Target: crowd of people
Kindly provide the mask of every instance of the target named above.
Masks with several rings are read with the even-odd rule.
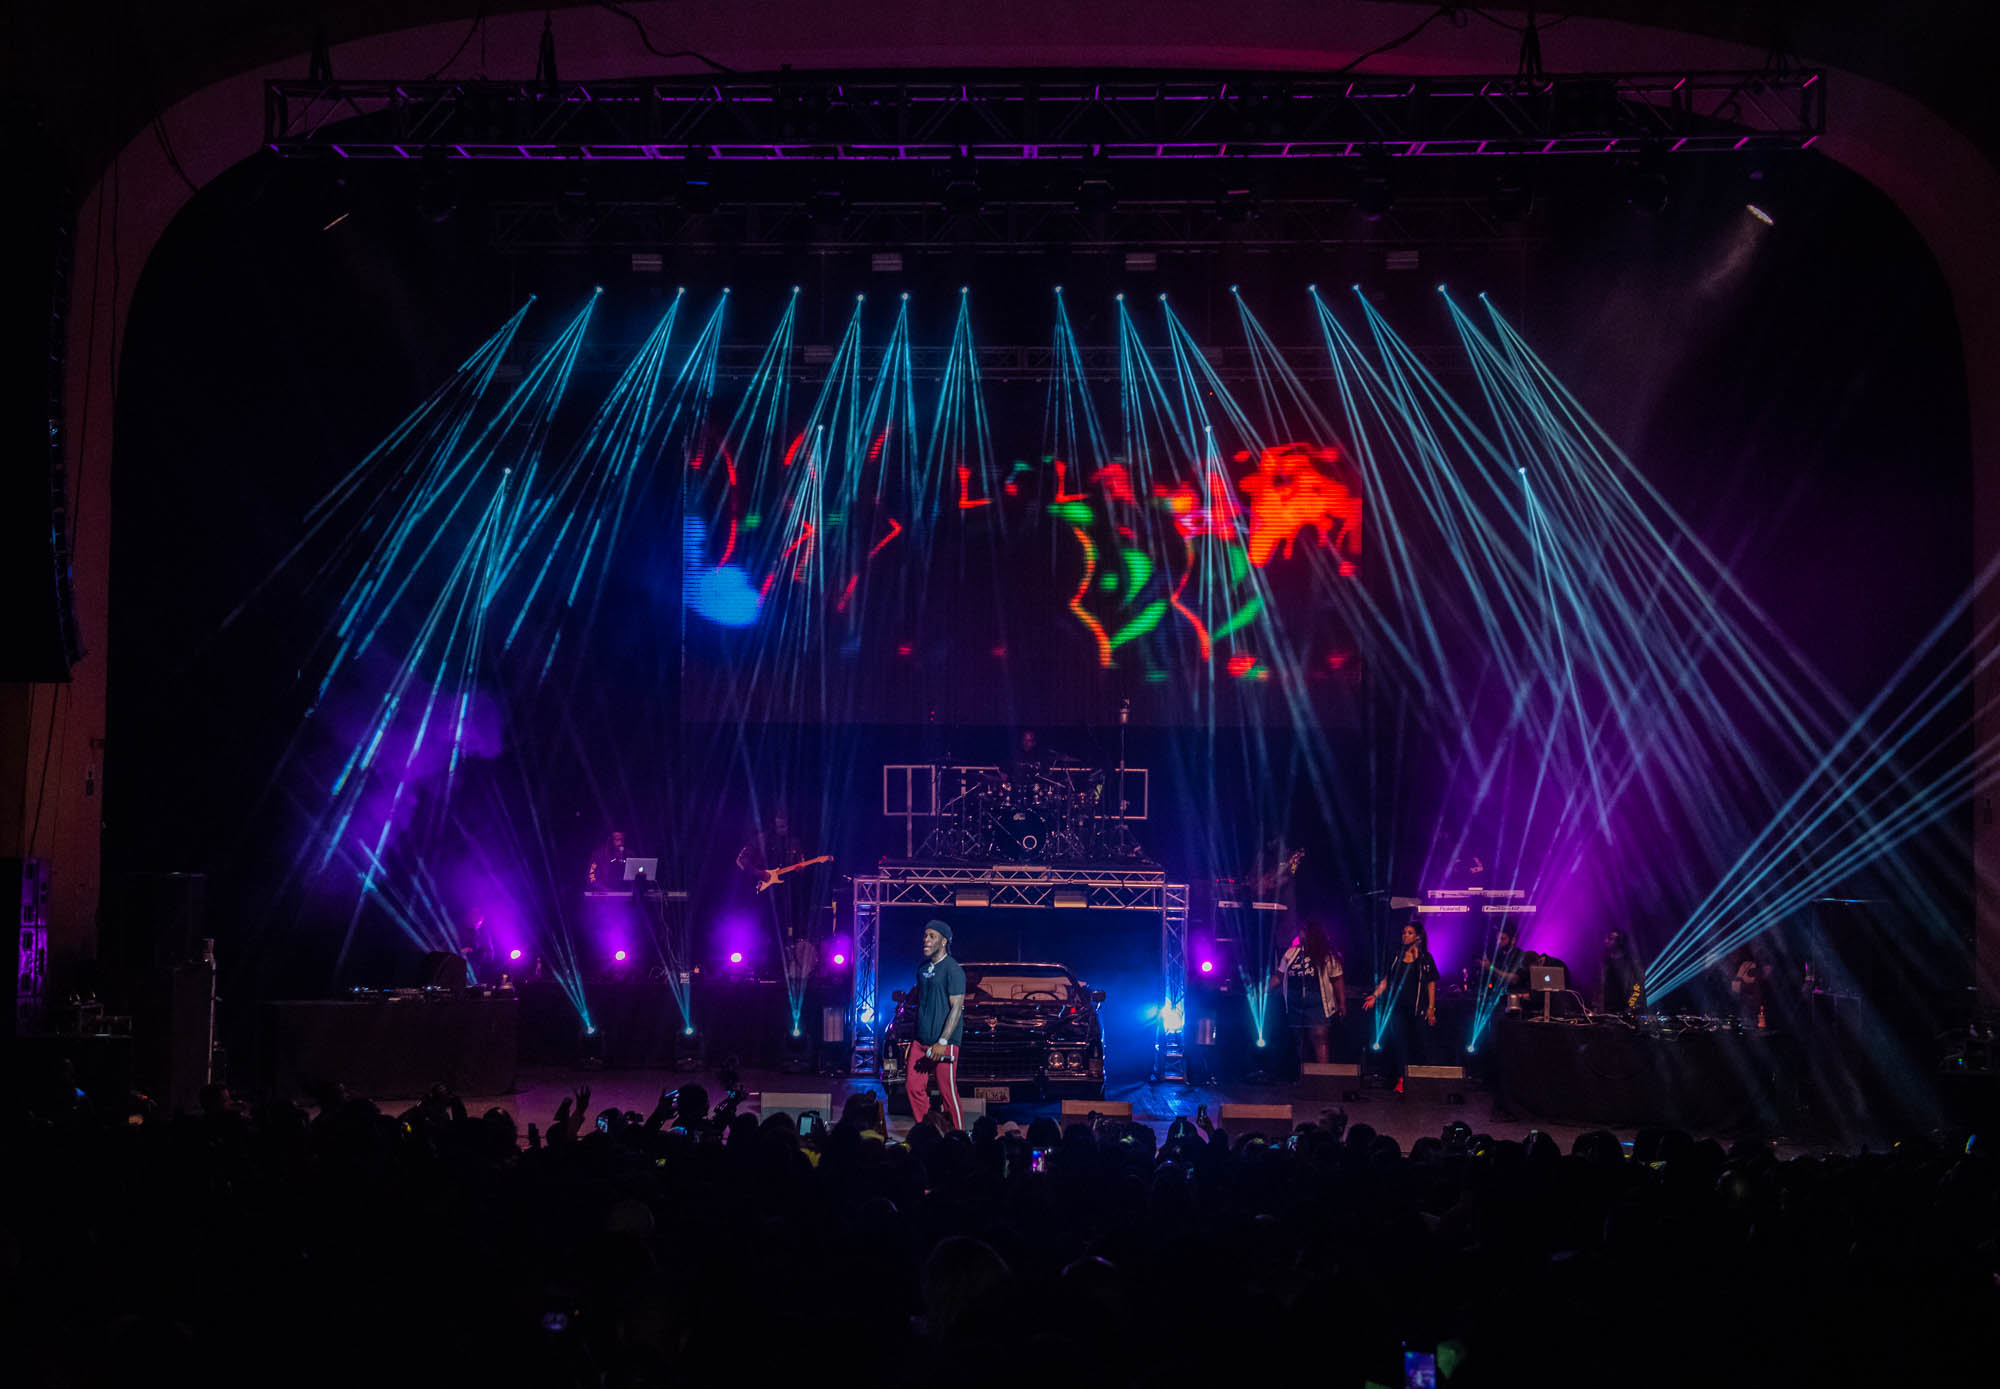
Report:
[[[859,1091],[824,1125],[751,1113],[739,1090],[715,1098],[695,1083],[662,1094],[651,1114],[593,1109],[587,1089],[524,1126],[504,1108],[475,1114],[442,1089],[400,1114],[330,1087],[311,1105],[239,1102],[212,1086],[199,1113],[169,1118],[99,1102],[62,1077],[13,1109],[14,1186],[5,1244],[15,1383],[484,1381],[543,1385],[1164,1382],[1216,1369],[1261,1377],[1303,1365],[1316,1385],[1404,1385],[1404,1352],[1433,1356],[1440,1384],[1974,1382],[2000,1307],[2000,1187],[1989,1148],[1916,1141],[1885,1151],[1780,1160],[1767,1145],[1728,1146],[1679,1132],[1584,1133],[1565,1154],[1545,1133],[1487,1135],[1458,1124],[1409,1148],[1335,1109],[1288,1132],[1232,1132],[1180,1118],[1163,1131],[1120,1120],[1000,1126],[984,1115],[967,1132],[887,1120],[878,1095]]]

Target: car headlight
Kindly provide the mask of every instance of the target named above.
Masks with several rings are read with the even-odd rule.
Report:
[[[1061,1053],[1057,1052],[1049,1054],[1048,1064],[1051,1069],[1063,1069],[1067,1064],[1067,1058]]]

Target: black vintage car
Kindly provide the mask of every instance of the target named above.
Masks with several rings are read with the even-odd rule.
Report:
[[[957,1074],[960,1092],[998,1102],[1044,1098],[1102,1098],[1104,1091],[1104,1045],[1097,1007],[1106,997],[1075,978],[1065,965],[1050,963],[964,963],[968,988]],[[908,1047],[915,1036],[915,1003],[904,991],[897,992],[881,1069],[892,1095],[901,1086]]]

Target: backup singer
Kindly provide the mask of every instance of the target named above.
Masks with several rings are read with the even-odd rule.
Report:
[[[932,1111],[926,1090],[931,1079],[936,1078],[942,1106],[953,1130],[964,1128],[956,1081],[956,1066],[962,1035],[962,1021],[967,984],[963,968],[951,955],[952,927],[943,920],[933,919],[924,928],[922,951],[923,965],[917,972],[916,1007],[916,1034],[906,1055],[906,1088],[914,1125],[923,1123]]]
[[[1280,960],[1278,973],[1285,985],[1283,994],[1291,1024],[1299,1035],[1301,1060],[1324,1063],[1328,1060],[1331,1029],[1336,1018],[1345,1020],[1347,1008],[1343,962],[1323,927],[1317,921],[1308,921]]]

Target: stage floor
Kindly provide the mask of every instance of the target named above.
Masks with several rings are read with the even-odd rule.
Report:
[[[588,1085],[592,1115],[610,1106],[649,1114],[663,1090],[698,1082],[719,1102],[723,1088],[712,1070],[523,1068],[510,1095],[463,1097],[473,1115],[498,1106],[514,1116],[524,1138],[529,1121],[546,1128],[560,1101]],[[1344,1103],[1349,1124],[1365,1123],[1395,1138],[1406,1153],[1418,1138],[1439,1136],[1446,1124],[1461,1118],[1476,1131],[1517,1140],[1535,1128],[1549,1134],[1566,1154],[1578,1134],[1606,1126],[1537,1120],[1523,1116],[1496,1120],[1489,1093],[1470,1090],[1461,1106],[1369,1089],[1360,1101]],[[1321,1109],[1340,1103],[1306,1098],[1284,1085],[1189,1086],[1138,1082],[1107,1086],[1107,1099],[1130,1102],[1134,1119],[1153,1127],[1162,1138],[1174,1117],[1192,1117],[1203,1103],[1215,1117],[1223,1104],[1292,1104],[1295,1123],[1317,1118]],[[746,1069],[740,1079],[754,1106],[764,1092],[832,1094],[830,1120],[836,1119],[847,1095],[856,1090],[883,1091],[880,1081]],[[1059,1104],[1053,1101],[993,1107],[996,1119],[1024,1123],[1044,1114],[1060,1119]],[[1782,1158],[1826,1151],[1827,1145],[1777,1139],[1775,1149]],[[415,1102],[408,1099],[376,1098],[383,1110],[398,1113]],[[908,1130],[908,1116],[890,1115],[897,1137]],[[1635,1130],[1612,1127],[1621,1140],[1630,1143]]]

